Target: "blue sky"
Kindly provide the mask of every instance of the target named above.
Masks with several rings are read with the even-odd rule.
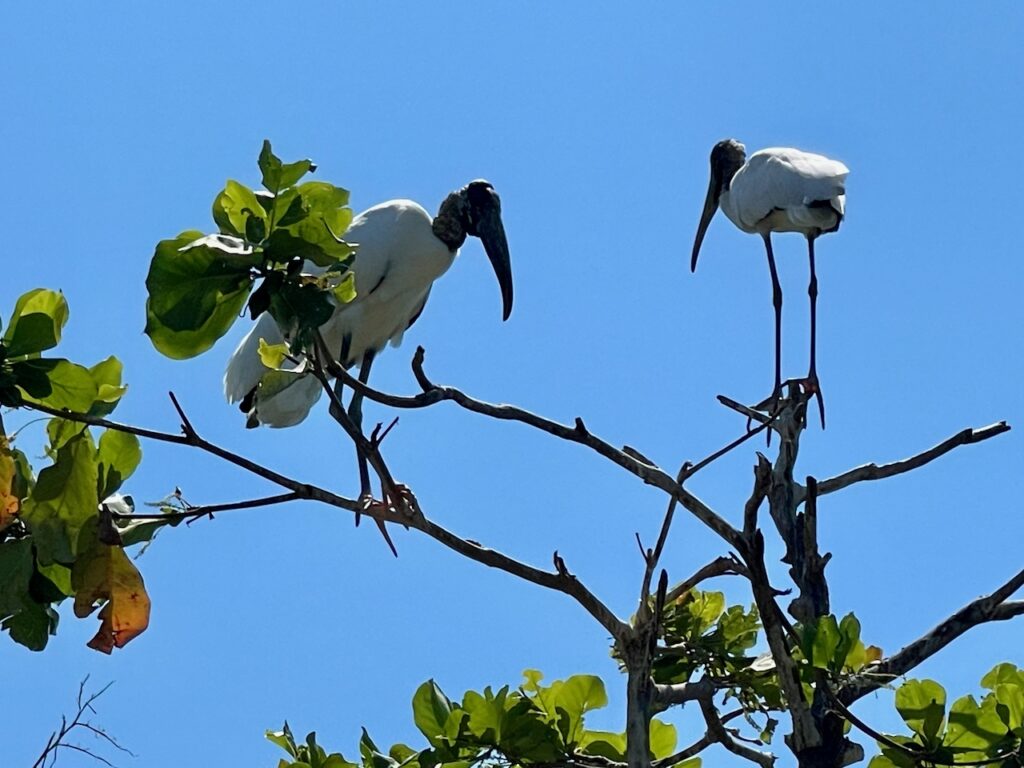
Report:
[[[831,5],[660,4],[640,10],[619,3],[428,4],[313,2],[299,4],[183,2],[159,6],[115,3],[8,6],[0,26],[0,147],[4,153],[0,311],[6,317],[17,295],[38,285],[64,290],[72,310],[62,352],[83,363],[118,354],[132,388],[117,416],[173,432],[177,424],[164,392],[173,387],[203,435],[287,472],[355,495],[352,450],[322,412],[293,431],[250,431],[219,395],[223,365],[245,324],[203,357],[183,363],[162,359],[142,334],[145,274],[155,241],[189,228],[211,226],[209,203],[228,177],[256,184],[255,157],[265,136],[286,159],[312,156],[322,177],[350,189],[356,210],[390,198],[413,197],[433,212],[446,194],[477,176],[491,180],[501,195],[516,281],[516,310],[502,325],[498,290],[479,243],[470,241],[399,350],[389,350],[374,367],[374,383],[390,391],[413,392],[408,362],[417,343],[426,346],[428,373],[487,400],[513,402],[566,422],[578,415],[609,441],[634,445],[666,468],[702,456],[738,434],[744,424],[714,402],[717,392],[752,402],[768,394],[772,373],[772,295],[761,244],[718,216],[707,234],[697,275],[688,273],[689,252],[707,183],[707,156],[715,141],[732,135],[752,149],[783,144],[825,153],[849,165],[848,216],[840,232],[819,240],[819,371],[829,407],[827,432],[811,427],[804,440],[800,471],[825,477],[865,461],[901,459],[965,427],[1006,419],[1024,428],[1020,331],[1024,324],[1017,192],[1005,186],[1021,175],[1024,10],[1018,4]],[[517,682],[527,666],[555,677],[586,671],[607,678],[613,705],[596,725],[620,729],[623,695],[604,632],[571,601],[461,560],[423,537],[395,531],[401,557],[394,561],[374,530],[324,508],[298,505],[236,514],[165,532],[139,562],[154,604],[151,630],[109,659],[83,647],[95,625],[64,613],[59,635],[43,655],[3,642],[3,764],[29,766],[84,675],[115,685],[100,702],[100,720],[140,757],[120,765],[272,765],[277,755],[261,734],[285,720],[351,756],[363,724],[379,742],[418,742],[408,704],[416,685],[431,676],[455,696],[470,687]],[[460,533],[543,567],[554,551],[622,616],[632,612],[641,568],[633,533],[654,540],[664,498],[582,448],[444,406],[403,415],[386,448],[397,477],[413,486],[427,514]],[[836,612],[857,611],[866,639],[891,652],[1020,567],[1023,436],[1018,432],[963,450],[917,473],[830,497],[820,510]],[[213,459],[150,443],[130,489],[138,500],[156,500],[179,485],[194,503],[231,501],[274,491]],[[998,660],[1024,661],[1024,621],[978,629],[920,670],[960,695]],[[776,240],[784,291],[784,376],[803,375],[807,364],[807,264],[801,237]],[[691,484],[700,496],[735,521],[749,490],[753,446],[712,466]],[[675,529],[666,560],[674,581],[723,551],[696,522],[684,519]],[[885,694],[857,710],[880,728],[896,727]],[[702,730],[695,712],[683,712],[681,739]],[[367,421],[390,418],[381,408],[368,407]],[[728,583],[730,597],[748,601],[738,583]]]

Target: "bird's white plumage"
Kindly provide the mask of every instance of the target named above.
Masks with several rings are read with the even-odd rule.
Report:
[[[434,280],[443,275],[452,264],[455,253],[434,235],[431,217],[421,206],[411,200],[393,200],[375,206],[357,215],[344,236],[347,241],[358,245],[354,264],[356,297],[352,302],[337,307],[331,319],[320,328],[326,343],[335,355],[339,356],[345,336],[351,337],[345,366],[359,363],[366,351],[379,351],[390,342],[397,347],[409,325],[423,308]],[[230,402],[240,402],[253,390],[267,371],[258,355],[259,340],[263,337],[269,344],[280,343],[284,337],[272,317],[265,313],[243,339],[229,360],[224,380],[225,395]],[[321,386],[313,376],[296,377],[295,383],[269,397],[257,397],[256,414],[261,423],[274,427],[292,426],[302,421],[320,396]],[[305,271],[314,273],[322,270],[307,262]]]
[[[837,225],[845,210],[845,181],[849,171],[843,163],[820,155],[790,148],[767,148],[752,154],[730,180],[728,189],[723,191],[719,203],[723,212],[741,230],[751,233],[768,231],[783,232],[790,231],[807,233],[813,230],[828,231]],[[814,206],[813,203],[831,203],[826,206]]]

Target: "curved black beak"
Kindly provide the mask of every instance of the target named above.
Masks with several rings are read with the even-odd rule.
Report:
[[[708,227],[717,210],[720,193],[720,180],[713,171],[697,231],[691,257],[691,272],[695,272],[700,248]]]
[[[503,304],[503,320],[507,320],[512,310],[513,302],[513,284],[509,250],[500,212],[500,199],[491,186],[485,182],[472,182],[469,196],[472,226],[471,233],[479,237],[483,244],[500,286]]]

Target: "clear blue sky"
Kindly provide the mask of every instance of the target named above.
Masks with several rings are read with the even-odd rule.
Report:
[[[720,217],[712,224],[696,276],[687,267],[713,142],[732,135],[752,149],[785,144],[822,152],[849,165],[848,217],[839,233],[819,240],[819,370],[830,410],[827,432],[812,427],[804,438],[801,471],[824,477],[865,461],[900,459],[966,427],[1008,419],[1019,431],[958,452],[920,472],[829,498],[820,511],[836,612],[857,611],[867,639],[891,652],[1021,567],[1024,448],[1020,211],[1024,12],[1019,4],[840,5],[656,4],[641,11],[622,3],[486,4],[182,2],[162,5],[114,2],[8,5],[0,25],[0,147],[3,153],[0,313],[7,316],[17,294],[39,285],[64,290],[72,308],[63,353],[87,364],[113,353],[124,359],[131,390],[117,414],[125,420],[174,431],[176,420],[164,393],[173,386],[203,434],[290,473],[356,494],[352,451],[322,413],[293,431],[248,431],[219,393],[223,364],[244,326],[196,361],[162,359],[142,334],[145,274],[155,241],[188,228],[211,226],[209,203],[227,177],[257,183],[255,157],[265,136],[286,159],[312,156],[322,177],[351,189],[354,208],[408,196],[434,211],[447,192],[485,176],[501,193],[516,282],[516,310],[502,325],[499,293],[478,242],[470,241],[400,349],[388,351],[375,367],[375,384],[394,392],[415,389],[407,364],[417,343],[426,346],[431,376],[486,399],[513,402],[565,421],[581,414],[597,434],[635,446],[667,468],[703,455],[739,433],[744,424],[713,401],[719,391],[750,402],[767,394],[772,377],[771,292],[761,244]],[[395,530],[401,557],[394,561],[374,530],[333,511],[299,505],[244,513],[165,532],[140,562],[154,604],[151,630],[109,658],[84,648],[96,625],[63,612],[59,635],[42,655],[2,642],[0,764],[28,767],[83,676],[117,683],[100,703],[100,721],[141,757],[120,766],[272,765],[278,756],[261,734],[284,720],[352,756],[362,724],[382,743],[417,740],[408,703],[417,684],[433,676],[450,692],[517,681],[528,666],[556,677],[591,671],[609,680],[613,707],[595,724],[620,729],[624,696],[603,632],[571,601],[459,559],[428,539]],[[541,566],[557,548],[572,569],[623,616],[632,612],[641,568],[633,533],[653,541],[665,499],[580,447],[444,406],[403,415],[386,448],[397,476],[414,487],[427,513],[453,530]],[[192,502],[223,502],[273,492],[240,472],[188,451],[150,444],[129,489],[138,500],[156,500],[179,485]],[[921,670],[962,694],[997,660],[1024,662],[1024,621],[976,630]],[[807,265],[801,237],[776,241],[785,295],[784,374],[800,376],[807,367]],[[693,480],[694,491],[735,521],[749,489],[754,447],[743,449]],[[723,550],[697,523],[685,519],[675,530],[666,562],[675,581]],[[858,710],[880,728],[895,727],[884,694]],[[682,738],[701,730],[696,712],[684,712]],[[370,406],[368,421],[389,416]]]

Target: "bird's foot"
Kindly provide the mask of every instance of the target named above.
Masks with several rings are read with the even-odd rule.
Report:
[[[807,396],[808,400],[815,397],[817,398],[821,427],[824,431],[825,425],[825,409],[820,382],[815,371],[813,369],[808,375],[808,377],[800,382],[804,392]]]
[[[361,512],[370,513],[371,517],[374,512],[380,512],[391,511],[394,507],[385,501],[379,501],[375,499],[369,491],[365,491],[358,497],[358,502],[360,506],[360,511],[357,511],[355,517],[357,526],[359,525]],[[398,556],[397,549],[392,540],[388,532],[384,521],[374,517],[374,521],[381,533],[394,556]]]

